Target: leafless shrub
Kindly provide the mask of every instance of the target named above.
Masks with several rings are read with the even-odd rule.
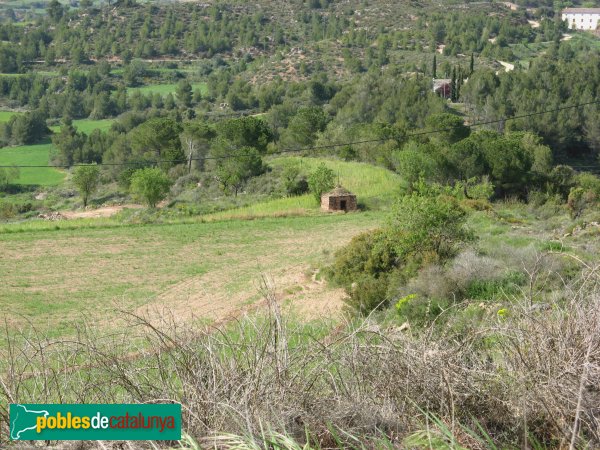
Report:
[[[159,324],[139,315],[127,314],[127,326],[121,334],[101,334],[93,327],[83,324],[73,339],[54,341],[33,331],[6,336],[0,360],[5,362],[0,370],[0,413],[3,426],[7,427],[7,402],[180,402],[183,407],[183,422],[186,433],[201,444],[227,449],[223,434],[244,436],[257,444],[254,448],[266,448],[264,429],[302,443],[307,438],[325,448],[355,445],[357,438],[369,448],[376,437],[385,436],[390,445],[398,445],[406,436],[432,426],[428,418],[431,413],[447,426],[457,443],[472,448],[486,448],[485,441],[475,442],[462,428],[478,429],[475,421],[499,442],[527,443],[530,435],[549,446],[578,448],[600,445],[598,426],[600,411],[600,286],[598,267],[587,266],[581,278],[564,286],[569,300],[553,303],[550,309],[532,310],[526,297],[515,302],[504,316],[499,316],[467,335],[453,335],[452,327],[434,328],[420,333],[392,332],[370,319],[344,324],[324,336],[283,316],[266,280],[263,287],[268,313],[240,319],[219,328],[185,328],[166,314]]]
[[[418,276],[411,280],[402,289],[401,295],[416,294],[427,298],[444,299],[462,299],[469,285],[475,281],[487,281],[499,279],[505,274],[506,270],[499,261],[489,257],[478,255],[473,249],[467,249],[461,253],[446,267],[435,265],[427,266],[419,272]]]
[[[503,273],[503,265],[498,261],[490,257],[478,255],[474,250],[468,249],[459,254],[453,261],[449,272],[451,279],[461,283],[468,284],[474,280],[481,280],[485,281],[497,279],[501,277]]]

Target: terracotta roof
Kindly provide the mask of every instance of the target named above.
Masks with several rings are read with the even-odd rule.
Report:
[[[331,191],[325,194],[324,195],[328,197],[335,196],[344,196],[355,195],[350,192],[344,188],[342,186],[338,185]]]
[[[567,8],[562,10],[563,15],[564,14],[568,13],[589,14],[600,14],[600,8]]]

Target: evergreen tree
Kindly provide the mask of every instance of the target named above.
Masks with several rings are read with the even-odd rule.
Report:
[[[437,78],[437,58],[435,54],[434,53],[432,68],[432,74],[433,78]]]
[[[456,69],[455,66],[452,70],[451,83],[451,100],[453,103],[457,101],[457,90],[456,73]]]

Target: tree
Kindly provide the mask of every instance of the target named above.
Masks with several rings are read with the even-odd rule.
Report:
[[[240,189],[247,180],[264,172],[264,166],[258,150],[252,147],[243,147],[237,150],[235,154],[230,154],[231,150],[228,151],[226,146],[216,146],[214,155],[218,158],[216,169],[217,178],[221,184],[224,191],[233,191],[236,197]]]
[[[452,68],[451,83],[450,89],[451,91],[451,100],[454,104],[458,101],[457,90],[457,83],[456,68],[454,67]]]
[[[75,168],[73,174],[72,180],[82,198],[84,208],[87,207],[89,197],[97,190],[100,179],[100,172],[97,165],[83,165]]]
[[[322,132],[325,128],[327,124],[327,117],[321,107],[309,107],[300,109],[296,115],[290,121],[288,127],[281,138],[285,145],[294,146],[309,146],[314,144],[318,132]]]
[[[433,78],[437,78],[437,58],[435,54],[434,54],[432,66],[432,76]],[[434,50],[435,52],[435,49]]]
[[[0,188],[6,187],[6,186],[14,181],[19,178],[20,172],[18,167],[9,167],[1,168],[0,166]]]
[[[181,144],[180,135],[182,128],[177,122],[169,118],[154,118],[145,122],[132,130],[130,134],[131,145],[134,155],[139,159],[151,161],[160,160],[167,161],[163,166],[171,166],[184,161],[185,157]]]
[[[142,60],[136,59],[127,64],[123,73],[123,79],[128,86],[136,86],[141,83],[141,79],[145,76],[147,72],[147,68],[145,63]]]
[[[469,136],[470,132],[470,128],[465,125],[463,119],[457,115],[446,113],[440,114],[433,114],[427,117],[426,122],[427,127],[431,130],[435,130],[438,132],[432,135],[433,138],[438,140],[443,144],[453,144]]]
[[[143,168],[135,171],[131,177],[130,192],[138,199],[145,202],[149,208],[155,208],[158,202],[164,199],[169,192],[171,184],[171,181],[163,171],[157,168]]]
[[[41,111],[37,110],[13,117],[11,119],[12,138],[19,144],[31,144],[36,142],[50,132],[46,125],[46,117]]]
[[[335,185],[335,173],[323,163],[321,163],[314,172],[309,175],[308,180],[309,189],[313,194],[317,202],[321,203],[321,198],[322,194],[332,189]]]
[[[469,68],[470,72],[469,75],[473,73],[474,71],[474,55],[475,54],[471,53],[470,61],[470,65]]]
[[[191,171],[193,159],[196,160],[196,167],[200,170],[204,170],[204,159],[208,152],[210,140],[214,138],[215,134],[212,128],[204,123],[198,121],[186,123],[180,138],[182,145],[188,161],[188,171]]]
[[[57,0],[52,0],[49,4],[47,8],[47,12],[52,21],[56,23],[60,21],[64,14],[64,9],[61,3]]]
[[[273,135],[267,124],[261,119],[254,117],[244,117],[237,119],[233,119],[219,122],[217,126],[217,133],[219,137],[226,140],[230,144],[235,147],[254,147],[262,154],[266,152],[267,144],[273,139]]]
[[[52,142],[58,151],[53,158],[53,162],[59,165],[63,165],[70,166],[75,163],[82,162],[88,163],[92,161],[86,160],[82,157],[82,149],[86,142],[86,136],[83,134],[78,132],[67,117],[60,128],[60,132],[52,136]]]
[[[177,99],[181,106],[186,108],[190,108],[192,104],[192,87],[188,80],[181,80],[178,84],[176,93]]]
[[[393,240],[399,243],[397,251],[400,256],[417,252],[421,254],[433,251],[442,259],[453,256],[459,244],[471,240],[473,235],[465,228],[467,214],[453,197],[420,195],[417,191],[409,195],[401,197],[394,209],[391,230],[392,235],[400,238]]]
[[[304,177],[299,178],[301,173],[300,166],[297,164],[293,163],[286,166],[283,171],[281,176],[285,192],[288,196],[299,195],[305,193],[308,189],[308,183]]]

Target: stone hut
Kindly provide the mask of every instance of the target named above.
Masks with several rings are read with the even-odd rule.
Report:
[[[357,210],[357,199],[355,195],[338,185],[335,189],[321,196],[321,209],[327,211],[353,211]]]

